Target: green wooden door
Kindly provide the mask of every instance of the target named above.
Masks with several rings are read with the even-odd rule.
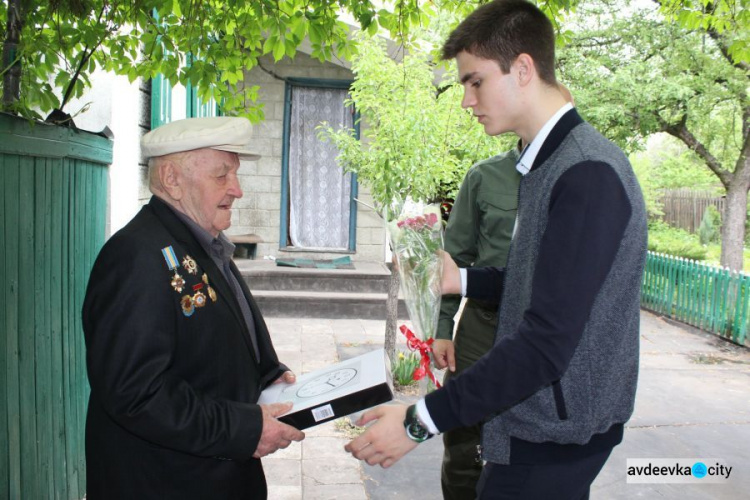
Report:
[[[85,349],[81,325],[81,308],[87,280],[96,255],[104,241],[107,209],[107,168],[112,158],[112,141],[97,135],[44,124],[30,125],[27,121],[0,114],[0,281],[5,289],[0,304],[0,486],[0,498],[44,498],[81,499],[85,493],[84,430],[88,390],[85,366]]]

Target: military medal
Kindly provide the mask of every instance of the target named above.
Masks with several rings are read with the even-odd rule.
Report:
[[[200,308],[206,306],[206,296],[200,291],[203,287],[203,283],[199,283],[193,286],[194,294],[192,298],[192,302],[196,308]]]
[[[193,275],[197,274],[197,265],[194,259],[186,254],[182,261],[183,266],[187,272]]]
[[[216,302],[217,300],[217,296],[215,290],[209,285],[209,281],[208,277],[206,273],[205,272],[202,276],[202,281],[206,284],[207,288],[207,291],[208,295],[212,301],[212,302]]]
[[[175,273],[171,281],[171,285],[174,289],[176,292],[181,293],[185,284],[185,282],[183,278],[175,271]]]
[[[174,271],[170,284],[176,292],[181,293],[185,284],[185,280],[177,273],[177,267],[179,266],[178,261],[172,246],[169,246],[161,249],[164,258],[170,271]]]
[[[192,299],[194,304],[196,308],[200,308],[205,306],[206,302],[206,297],[203,293],[199,291],[194,294]]]
[[[180,304],[181,302],[182,312],[186,317],[190,317],[194,313],[194,309],[193,298],[189,295],[184,295],[181,299]]]

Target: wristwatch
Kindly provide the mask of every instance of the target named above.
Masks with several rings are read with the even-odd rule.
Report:
[[[416,405],[410,405],[407,410],[406,416],[404,422],[404,426],[408,437],[415,442],[420,443],[428,439],[432,438],[434,434],[430,433],[426,427],[419,419],[416,412]]]

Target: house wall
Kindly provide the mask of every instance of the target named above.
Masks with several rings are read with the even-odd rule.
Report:
[[[227,234],[257,234],[265,241],[257,246],[257,257],[270,256],[288,258],[304,257],[315,258],[332,258],[341,257],[342,253],[280,250],[282,150],[285,86],[284,78],[290,77],[347,80],[354,79],[350,70],[330,63],[322,63],[299,51],[293,60],[285,58],[275,64],[271,58],[261,58],[260,65],[269,71],[256,67],[245,74],[245,85],[260,85],[258,101],[264,105],[265,121],[253,126],[253,145],[263,157],[255,162],[242,162],[240,170],[241,184],[245,196],[235,202],[232,227],[228,230]],[[383,261],[385,256],[385,235],[382,220],[367,207],[359,205],[357,212],[356,247],[355,253],[351,254],[352,260],[365,261]],[[366,187],[360,184],[358,199],[372,206],[372,200]]]
[[[235,202],[232,225],[227,234],[257,234],[265,241],[257,246],[256,259],[266,256],[283,257],[335,258],[347,254],[280,250],[282,145],[285,87],[283,78],[292,77],[349,80],[353,78],[349,69],[330,63],[322,63],[299,51],[294,60],[286,58],[275,64],[271,58],[261,58],[261,64],[277,76],[271,75],[258,67],[247,72],[245,82],[249,85],[261,85],[258,101],[264,104],[265,121],[253,126],[253,143],[262,157],[258,162],[241,162],[240,174],[244,197]],[[109,174],[109,199],[107,219],[107,237],[125,225],[150,198],[146,165],[140,153],[139,138],[150,129],[150,83],[139,80],[131,83],[124,77],[97,71],[92,77],[92,87],[83,98],[68,105],[67,110],[73,114],[89,103],[88,110],[75,116],[75,123],[81,129],[98,132],[109,126],[114,134],[113,162]],[[359,204],[357,211],[356,242],[355,252],[350,254],[354,261],[385,261],[385,232],[380,218],[367,207]],[[178,85],[172,91],[172,121],[186,117],[184,87]],[[369,205],[374,204],[367,188],[360,183],[358,198]]]
[[[122,77],[102,71],[98,71],[91,75],[91,88],[80,99],[72,99],[66,106],[66,111],[73,115],[74,124],[80,129],[97,133],[109,128],[114,136],[113,153],[113,160],[109,170],[109,197],[108,195],[106,233],[107,237],[125,225],[137,212],[140,207],[139,199],[140,179],[140,161],[139,138],[147,130],[149,109],[145,104],[147,100],[139,80],[131,84],[126,77]]]

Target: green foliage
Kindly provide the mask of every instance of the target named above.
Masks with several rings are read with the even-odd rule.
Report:
[[[569,43],[560,53],[561,72],[565,81],[570,82],[577,104],[585,117],[628,151],[642,148],[641,139],[656,132],[683,133],[683,127],[724,166],[730,170],[739,157],[742,140],[742,110],[746,104],[747,73],[732,65],[721,53],[722,48],[704,34],[687,30],[667,22],[656,12],[640,10],[628,15],[602,2],[592,4],[570,21],[573,31]]]
[[[745,0],[720,0],[716,1],[698,0],[661,0],[662,11],[669,19],[674,20],[680,25],[689,30],[699,30],[709,33],[714,37],[721,38],[727,53],[735,63],[747,63],[750,59],[750,4]]]
[[[600,0],[578,5],[579,10],[570,20],[569,44],[558,54],[563,81],[569,82],[578,107],[584,117],[630,153],[643,148],[643,139],[657,132],[665,132],[682,142],[691,153],[664,159],[665,173],[651,178],[667,184],[685,178],[705,180],[704,176],[694,175],[690,165],[696,158],[729,193],[747,192],[747,146],[750,142],[750,101],[747,94],[750,69],[747,60],[737,59],[735,55],[742,52],[750,31],[750,19],[742,0],[720,3],[669,2],[669,8],[685,4],[690,15],[681,15],[672,8],[668,18],[657,8],[624,8],[621,2]],[[736,258],[742,251],[742,239],[735,238],[725,242],[725,264],[737,267]],[[729,234],[736,234],[746,222],[741,214],[724,221]],[[736,7],[733,14],[724,13],[725,7]],[[706,17],[699,13],[701,9],[714,12]]]
[[[660,133],[649,138],[646,149],[631,155],[631,161],[644,163],[644,168],[648,169],[651,180],[656,189],[673,189],[685,187],[704,190],[713,190],[720,194],[724,194],[724,191],[715,175],[705,167],[705,163],[693,152],[675,138],[666,134]]]
[[[654,176],[655,171],[651,167],[650,160],[646,155],[635,154],[630,156],[631,163],[642,190],[649,220],[663,215],[661,203],[659,199],[660,193],[658,185],[655,181]]]
[[[419,0],[401,0],[383,3],[369,0],[114,0],[10,0],[0,3],[0,38],[6,40],[8,5],[20,4],[19,17],[23,23],[18,51],[10,54],[0,71],[6,73],[10,64],[20,63],[22,76],[20,96],[5,110],[36,118],[56,108],[62,109],[72,97],[80,97],[89,85],[89,75],[98,68],[127,76],[131,82],[140,77],[148,79],[161,72],[171,83],[192,84],[204,98],[210,93],[227,113],[244,115],[255,121],[262,119],[262,112],[255,103],[258,88],[241,86],[245,72],[256,66],[259,56],[270,54],[277,61],[285,57],[293,58],[302,41],[309,41],[312,57],[324,62],[335,58],[351,59],[358,49],[350,36],[351,27],[342,20],[347,19],[371,35],[387,33],[391,39],[408,42],[414,38],[415,29],[424,31],[438,10],[454,14],[450,18],[458,22],[482,1],[445,0],[426,2]],[[571,4],[570,0],[551,0],[541,4],[552,17]],[[184,61],[189,54],[201,62],[188,67]]]
[[[687,231],[673,227],[661,221],[653,221],[649,223],[648,246],[648,250],[655,252],[667,254],[679,257],[702,261],[706,259],[707,253],[707,248],[700,244],[697,236]]]
[[[404,386],[415,384],[416,382],[413,378],[413,374],[419,365],[420,357],[416,352],[409,352],[406,354],[400,351],[394,364],[393,365],[393,378],[397,385]]]
[[[6,110],[37,118],[55,108],[63,108],[71,97],[80,97],[89,83],[89,75],[98,68],[127,76],[131,82],[140,77],[148,79],[161,72],[171,83],[193,84],[204,98],[210,93],[226,112],[243,114],[256,121],[262,119],[262,113],[255,104],[258,88],[241,86],[246,71],[256,66],[259,56],[270,54],[277,61],[285,57],[293,58],[300,44],[308,38],[314,58],[325,61],[334,57],[349,58],[356,52],[356,46],[349,36],[350,27],[341,20],[343,14],[373,34],[384,28],[395,39],[409,39],[411,26],[428,24],[431,8],[415,0],[400,0],[391,8],[378,8],[370,0],[144,0],[135,2],[122,0],[53,1],[21,0],[19,16],[23,23],[17,55],[10,63],[20,62],[22,70],[21,97]],[[8,9],[3,1],[0,5],[0,37],[6,38]],[[184,64],[189,54],[196,62],[191,65]]]
[[[710,244],[706,247],[707,251],[705,263],[712,265],[719,266],[720,264],[721,245],[717,244]],[[750,249],[743,249],[743,269],[750,269]]]
[[[720,240],[721,222],[721,216],[717,208],[713,205],[709,205],[705,209],[698,233],[699,235],[699,240],[702,245],[707,245],[710,243],[715,243]]]
[[[711,243],[707,245],[700,245],[699,236],[680,229],[675,228],[661,221],[650,221],[649,226],[649,240],[648,249],[652,251],[705,262],[707,264],[718,266],[720,263],[721,245],[717,243]],[[744,269],[750,269],[750,248],[743,251]]]
[[[321,139],[332,141],[340,150],[338,161],[346,171],[357,172],[358,178],[368,185],[377,208],[387,220],[393,219],[393,215],[385,212],[396,207],[408,197],[416,201],[433,201],[441,195],[455,193],[466,171],[474,162],[491,156],[510,147],[516,139],[505,137],[504,142],[487,136],[468,111],[461,109],[462,88],[455,80],[455,73],[449,74],[439,93],[433,84],[433,72],[426,55],[415,49],[399,63],[388,57],[384,43],[376,39],[366,39],[352,63],[355,80],[352,86],[350,103],[361,114],[363,141],[356,140],[351,130],[334,130],[325,123],[319,129]]]

